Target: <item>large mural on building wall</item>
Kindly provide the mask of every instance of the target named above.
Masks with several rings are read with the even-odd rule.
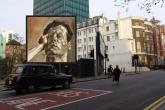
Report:
[[[27,61],[30,62],[75,62],[76,58],[76,24],[75,17],[67,16],[69,17],[48,17],[40,16],[42,17],[36,16],[27,16],[27,21],[26,19],[27,27]]]

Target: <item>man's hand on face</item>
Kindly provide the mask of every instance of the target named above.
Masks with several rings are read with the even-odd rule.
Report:
[[[48,41],[47,40],[48,34],[41,36],[41,38],[39,40],[39,44],[47,44]]]

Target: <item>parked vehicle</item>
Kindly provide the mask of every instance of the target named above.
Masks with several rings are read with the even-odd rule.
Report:
[[[20,64],[22,65],[18,65],[14,71],[10,74],[6,80],[6,81],[5,85],[9,88],[14,89],[17,93],[21,93],[24,90],[29,91],[33,91],[37,89],[37,88],[44,87],[55,87],[56,85],[60,85],[64,87],[62,88],[69,88],[72,81],[72,75],[67,75],[63,73],[57,73],[55,67],[53,65],[47,64]]]

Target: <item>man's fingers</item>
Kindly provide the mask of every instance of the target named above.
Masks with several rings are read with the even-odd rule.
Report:
[[[38,42],[40,43],[38,44],[46,44],[47,42],[47,38],[48,34],[41,36]]]

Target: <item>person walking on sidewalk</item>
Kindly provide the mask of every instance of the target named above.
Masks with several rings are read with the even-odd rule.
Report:
[[[113,78],[113,83],[115,81],[118,85],[120,78],[121,70],[120,70],[118,65],[116,65],[116,67],[113,72],[114,77]]]
[[[111,78],[112,76],[113,70],[112,65],[109,65],[108,70],[108,78]]]

